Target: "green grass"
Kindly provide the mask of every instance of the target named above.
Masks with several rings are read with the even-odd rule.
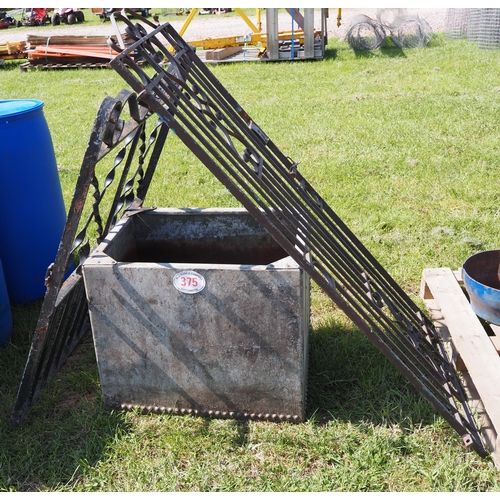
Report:
[[[0,490],[42,491],[500,491],[500,475],[491,462],[463,449],[461,439],[317,287],[313,285],[308,420],[301,424],[226,421],[198,418],[115,412],[103,407],[92,340],[87,336],[17,430],[6,426],[29,349],[39,304],[13,308],[14,328],[12,343],[0,353]],[[472,44],[438,35],[426,49],[402,51],[390,48],[370,54],[356,54],[345,44],[331,39],[325,60],[312,62],[218,65],[212,71],[284,153],[300,163],[302,173],[404,288],[416,299],[424,267],[459,267],[468,256],[480,250],[500,248],[498,174],[500,163],[500,77],[500,51],[481,50]],[[101,100],[126,86],[118,76],[109,70],[19,71],[18,63],[9,62],[1,69],[0,94],[5,98],[38,98],[45,102],[44,112],[52,134],[66,205],[70,201],[93,121]],[[145,205],[184,207],[238,206],[177,138],[170,136],[163,166],[157,173]]]

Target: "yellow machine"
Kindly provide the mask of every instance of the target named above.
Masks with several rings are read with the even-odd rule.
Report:
[[[200,40],[189,40],[189,44],[206,51],[206,59],[221,59],[238,51],[243,47],[258,47],[258,58],[263,57],[268,60],[322,58],[326,39],[326,20],[328,16],[328,9],[321,9],[321,29],[314,29],[314,9],[303,9],[304,15],[297,9],[286,9],[298,25],[299,29],[283,31],[277,31],[277,17],[278,9],[266,9],[267,32],[262,32],[261,9],[256,8],[256,23],[254,24],[240,8],[234,8],[235,12],[242,18],[251,30],[250,35],[245,35],[209,38]],[[200,9],[192,8],[179,33],[182,37]],[[279,50],[279,45],[289,42],[294,48],[289,57]],[[341,23],[341,9],[338,9],[337,25]],[[213,51],[217,51],[220,57],[215,57]],[[321,46],[318,50],[318,42],[321,42]]]

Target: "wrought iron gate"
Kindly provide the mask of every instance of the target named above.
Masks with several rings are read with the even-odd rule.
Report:
[[[101,242],[124,210],[139,208],[148,189],[168,133],[168,128],[162,120],[156,120],[149,109],[138,102],[136,94],[128,90],[122,90],[116,98],[107,97],[103,101],[97,114],[83,161],[55,262],[48,269],[45,281],[47,289],[34,333],[32,344],[10,421],[11,425],[15,426],[22,422],[44,388],[57,372],[89,328],[88,309],[80,267],[91,252],[91,234],[97,233],[96,243]],[[113,150],[116,154],[111,160],[111,168],[102,175],[97,175],[96,168]],[[91,207],[85,212],[86,202],[92,193]],[[68,269],[75,268],[67,280]],[[147,125],[153,128],[147,136]]]
[[[127,35],[137,41],[123,51],[110,63],[137,95],[137,100],[130,95],[128,100],[134,109],[129,140],[136,144],[142,134],[144,121],[152,112],[159,117],[157,148],[161,149],[168,130],[175,133],[233,195],[307,272],[324,291],[463,438],[465,445],[486,456],[479,432],[469,409],[466,396],[432,323],[390,276],[300,173],[296,162],[284,155],[220,83],[189,46],[168,23],[158,27],[139,17],[136,24],[124,15],[115,16],[127,25]],[[125,126],[118,120],[103,119],[99,126],[99,115],[89,145],[52,276],[58,282],[48,289],[34,341],[49,324],[57,331],[60,327],[51,325],[55,299],[58,295],[73,240],[75,248],[82,240],[73,227],[78,218],[77,209],[90,183],[96,181],[93,168],[101,152],[92,150],[92,139],[107,130],[106,137],[125,137]],[[22,419],[33,397],[34,369],[40,362],[40,356],[30,355],[13,416],[14,423]],[[140,179],[135,208],[140,206],[156,166],[155,154],[145,174],[140,166],[135,176]],[[118,196],[101,235],[114,224],[116,209],[132,205],[132,196]],[[111,117],[120,106],[106,111]],[[147,71],[138,63],[139,59],[147,63]],[[108,152],[110,145],[105,142],[101,147]],[[100,203],[100,193],[97,189],[96,205]],[[89,250],[87,244],[82,247],[83,255]]]

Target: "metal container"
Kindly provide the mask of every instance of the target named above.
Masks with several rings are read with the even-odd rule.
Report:
[[[471,307],[477,315],[487,321],[496,325],[500,325],[500,250],[491,250],[478,253],[473,255],[466,260],[462,267],[462,274],[465,287],[469,296]]]
[[[122,408],[140,407],[145,411],[187,413],[232,418],[302,421],[305,417],[310,302],[308,276],[244,209],[156,209],[124,217],[82,265],[104,401],[108,406]]]

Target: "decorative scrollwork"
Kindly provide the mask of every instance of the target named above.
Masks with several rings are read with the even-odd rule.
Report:
[[[137,94],[127,89],[122,89],[114,101],[114,104],[109,113],[109,117],[102,133],[102,142],[110,148],[114,147],[124,139],[124,134],[129,135],[131,131],[142,123],[151,113],[148,107],[138,101]],[[120,117],[127,110],[130,117],[128,123]]]

